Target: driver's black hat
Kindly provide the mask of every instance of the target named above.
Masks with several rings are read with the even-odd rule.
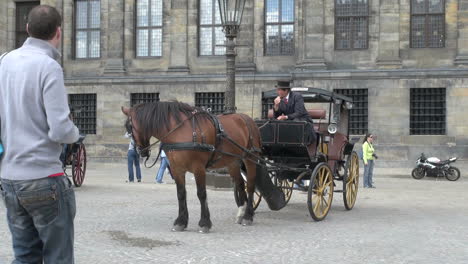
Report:
[[[291,80],[280,80],[278,81],[277,82],[277,83],[275,87],[278,89],[291,89]]]

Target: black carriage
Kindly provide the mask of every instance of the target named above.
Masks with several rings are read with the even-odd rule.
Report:
[[[256,120],[261,134],[263,147],[262,152],[266,166],[264,166],[275,185],[279,187],[285,195],[287,203],[291,197],[294,189],[308,192],[307,200],[309,212],[312,218],[317,221],[323,220],[327,216],[333,200],[333,193],[338,192],[343,194],[344,205],[347,210],[351,210],[356,202],[359,178],[359,159],[357,154],[354,150],[354,143],[349,142],[349,134],[350,110],[354,104],[351,98],[325,90],[316,88],[291,88],[294,92],[302,94],[305,103],[314,103],[314,109],[307,110],[314,121],[314,132],[317,136],[314,144],[310,144],[307,126],[311,124],[304,121],[280,121],[273,119],[273,109],[269,110],[268,119]],[[264,92],[263,99],[272,100],[277,97],[276,90]],[[255,209],[261,201],[261,195],[256,191]],[[336,190],[337,182],[342,182],[342,189]]]

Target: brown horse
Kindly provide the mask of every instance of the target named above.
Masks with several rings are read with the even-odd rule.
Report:
[[[199,222],[199,232],[208,232],[212,225],[207,201],[206,182],[206,169],[227,168],[239,191],[240,205],[236,221],[245,225],[252,225],[254,212],[253,204],[256,176],[256,166],[254,156],[245,151],[246,148],[250,153],[258,155],[261,150],[261,140],[258,128],[251,118],[243,114],[234,114],[222,115],[215,117],[200,109],[184,103],[173,101],[175,102],[157,102],[141,104],[131,108],[122,107],[122,112],[128,117],[126,123],[127,131],[132,134],[138,150],[143,157],[149,156],[150,138],[154,137],[160,140],[171,165],[171,172],[177,186],[177,194],[179,206],[179,214],[174,223],[172,231],[184,231],[189,221],[186,199],[185,176],[186,172],[194,173],[197,187],[197,193],[201,206],[201,218]],[[241,167],[243,163],[247,172],[247,195],[245,191],[244,182],[241,176]],[[216,124],[219,120],[220,126]]]

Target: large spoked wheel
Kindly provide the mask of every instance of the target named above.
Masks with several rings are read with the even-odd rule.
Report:
[[[78,149],[76,153],[73,158],[72,165],[72,177],[75,187],[79,187],[83,184],[85,176],[86,170],[86,152],[84,144],[80,144]]]
[[[460,170],[458,168],[454,167],[450,167],[447,172],[446,175],[447,180],[452,181],[457,181],[460,177]]]
[[[308,206],[309,212],[312,218],[316,221],[320,221],[324,219],[327,215],[331,207],[333,199],[333,194],[334,188],[333,177],[332,172],[329,166],[325,163],[319,163],[314,170],[312,174],[308,191]]]
[[[260,203],[262,198],[261,194],[256,189],[254,193],[253,209],[256,210]],[[236,203],[238,207],[241,206],[241,205],[238,188],[236,184],[234,187],[234,195]],[[245,192],[247,193],[247,172],[244,170],[246,169],[241,169],[241,175],[243,179],[245,188]]]
[[[277,178],[274,181],[275,185],[281,189],[285,196],[285,200],[286,204],[288,203],[292,196],[293,190],[294,181],[290,181],[287,179],[283,179],[281,180]]]
[[[413,169],[411,174],[413,178],[418,180],[423,178],[425,175],[425,170],[423,168],[419,167]]]
[[[359,184],[359,159],[357,154],[354,150],[348,157],[346,162],[345,169],[346,170],[343,179],[343,197],[345,208],[350,211],[354,206],[357,199],[358,188]]]

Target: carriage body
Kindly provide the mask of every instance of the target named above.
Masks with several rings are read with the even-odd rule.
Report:
[[[308,199],[309,211],[315,220],[323,220],[331,206],[333,192],[342,192],[345,206],[349,210],[353,208],[357,195],[359,175],[359,165],[358,156],[354,150],[354,143],[349,142],[349,134],[350,110],[354,104],[351,98],[322,89],[300,87],[302,88],[292,88],[293,92],[301,94],[308,109],[311,105],[316,105],[320,108],[309,109],[309,114],[314,121],[314,132],[317,136],[315,142],[310,145],[306,127],[311,124],[304,121],[280,121],[273,118],[272,108],[269,113],[269,119],[256,120],[262,139],[262,155],[267,160],[279,166],[267,166],[271,177],[277,186],[281,188],[289,201],[293,189],[308,191]],[[277,97],[276,90],[264,92],[263,99],[272,100]],[[337,185],[335,181],[343,182],[343,190],[334,190]],[[313,202],[315,198],[323,200],[326,205],[322,208],[318,205],[322,200]]]

